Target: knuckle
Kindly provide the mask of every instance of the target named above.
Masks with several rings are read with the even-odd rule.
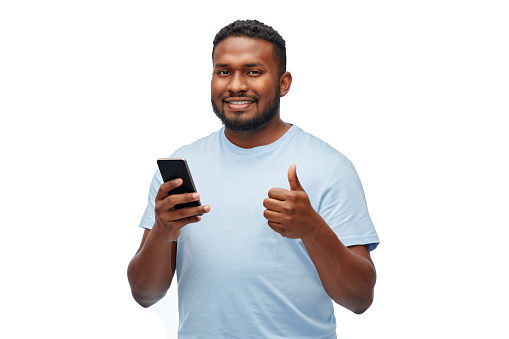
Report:
[[[164,183],[159,187],[159,192],[161,195],[166,194],[167,194],[167,192],[171,190],[171,188],[168,182]]]
[[[296,202],[298,199],[298,195],[297,193],[299,192],[289,192],[288,196],[288,200],[292,202]]]
[[[188,216],[185,209],[182,208],[182,209],[175,210],[177,211],[177,215],[179,216],[179,219],[182,219],[187,217]]]
[[[176,198],[174,195],[169,195],[165,200],[167,204],[173,208],[177,203]]]
[[[295,212],[295,207],[291,204],[285,204],[283,207],[284,210],[286,214],[293,215]]]
[[[158,193],[162,194],[162,193],[166,191],[166,187],[167,187],[166,183],[164,183],[160,185],[158,191]]]
[[[170,180],[168,183],[168,185],[170,188],[171,189],[175,188],[179,186],[180,186],[181,180],[182,179],[173,179],[175,180]]]
[[[163,205],[160,203],[156,203],[154,210],[155,214],[156,215],[160,215],[163,211]]]

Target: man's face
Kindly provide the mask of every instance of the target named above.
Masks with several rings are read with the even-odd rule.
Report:
[[[272,44],[268,41],[246,37],[229,37],[217,44],[214,53],[213,61],[214,65],[211,87],[211,99],[214,112],[228,129],[236,131],[246,131],[256,129],[271,120],[279,112],[280,94],[280,87],[277,64],[274,57]]]

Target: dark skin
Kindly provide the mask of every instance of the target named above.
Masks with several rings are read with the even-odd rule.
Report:
[[[300,183],[296,173],[296,165],[289,167],[288,176],[290,190],[279,188],[274,188],[270,190],[263,204],[266,208],[264,215],[272,229],[285,237],[295,239],[301,239],[305,246],[316,268],[325,290],[334,301],[355,313],[362,314],[373,302],[373,291],[376,279],[376,275],[374,265],[371,259],[368,246],[355,246],[345,247],[320,215],[314,210],[304,189]]]
[[[175,241],[180,236],[181,228],[189,224],[199,222],[202,218],[197,214],[204,214],[210,212],[210,207],[206,205],[174,210],[175,205],[199,200],[199,194],[188,193],[168,196],[167,192],[181,185],[183,179],[175,179],[161,185],[155,199],[155,223],[152,230],[145,229],[141,245],[136,254],[131,261],[128,268],[128,276],[133,296],[141,306],[148,307],[160,300],[165,295],[171,284],[176,265],[176,255],[177,245]]]
[[[240,37],[231,37],[224,40],[217,45],[214,52],[214,66],[211,84],[212,99],[217,107],[222,110],[227,118],[240,121],[253,119],[256,115],[260,115],[263,108],[275,100],[276,87],[279,87],[280,97],[284,96],[289,92],[292,81],[291,73],[286,72],[279,76],[279,70],[273,56],[272,44],[264,40]],[[225,128],[225,135],[234,144],[243,148],[251,148],[272,143],[284,135],[291,126],[281,121],[279,109],[275,116],[268,122],[255,129],[244,131],[233,131]],[[240,101],[245,100],[255,100],[249,104],[237,105],[233,104],[236,100]]]
[[[372,304],[376,273],[367,245],[345,247],[324,220],[312,207],[307,194],[298,179],[295,165],[291,165],[288,172],[290,190],[272,187],[263,203],[268,226],[285,237],[302,240],[315,266],[325,290],[334,301],[355,313],[363,313]],[[274,97],[278,85],[280,97],[287,95],[293,78],[289,72],[279,75],[271,44],[264,40],[241,37],[230,37],[219,43],[214,51],[214,70],[211,84],[213,101],[228,119],[251,119],[262,112]],[[180,235],[181,228],[201,220],[197,215],[210,212],[210,207],[206,205],[175,210],[174,205],[199,200],[199,194],[187,194],[167,196],[167,192],[183,183],[179,178],[161,185],[155,200],[155,223],[152,230],[145,230],[140,247],[129,264],[128,277],[135,300],[144,307],[150,306],[163,298],[171,284],[176,265],[177,239]],[[291,126],[282,121],[279,110],[270,121],[252,130],[242,131],[225,130],[226,137],[239,147],[250,148],[269,144],[279,139]]]

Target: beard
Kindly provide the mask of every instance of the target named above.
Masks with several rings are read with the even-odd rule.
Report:
[[[245,119],[242,117],[243,113],[237,113],[232,119],[225,116],[224,107],[221,111],[214,102],[213,97],[211,101],[213,110],[216,115],[222,122],[225,127],[233,131],[248,131],[256,129],[270,121],[278,113],[280,105],[280,92],[278,88],[272,100],[270,100],[257,112],[255,116],[250,119]],[[221,100],[223,104],[228,97],[225,97]],[[254,104],[258,105],[258,100]]]

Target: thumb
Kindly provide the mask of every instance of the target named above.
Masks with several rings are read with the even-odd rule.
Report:
[[[290,186],[290,190],[293,191],[304,191],[297,176],[296,169],[296,165],[294,164],[290,166],[288,173],[288,179]]]

